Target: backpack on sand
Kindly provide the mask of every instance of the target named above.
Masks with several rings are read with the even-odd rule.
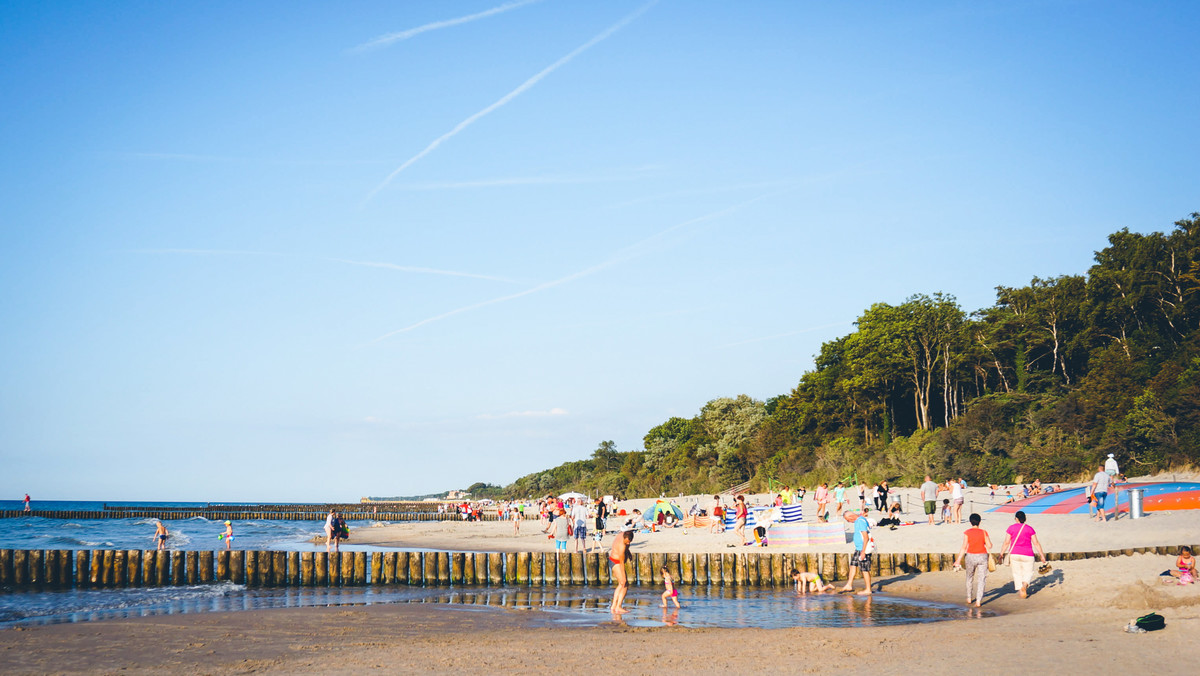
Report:
[[[1135,626],[1146,631],[1162,630],[1165,626],[1165,619],[1160,615],[1156,613],[1152,613],[1139,617],[1134,622]]]

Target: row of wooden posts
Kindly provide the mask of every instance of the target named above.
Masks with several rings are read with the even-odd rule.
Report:
[[[166,520],[180,520],[200,517],[214,521],[234,520],[271,520],[324,521],[329,511],[262,512],[258,511],[218,511],[197,508],[193,510],[173,510],[151,509],[111,511],[87,510],[53,510],[26,512],[19,510],[0,510],[0,518],[20,518],[35,517],[73,520],[151,518]],[[366,520],[404,522],[461,521],[462,517],[456,512],[445,513],[429,512],[381,512],[376,513],[368,512],[339,512],[340,516],[347,521]],[[499,519],[495,512],[480,514],[480,521],[495,521]]]
[[[320,552],[231,550],[210,551],[132,550],[0,550],[0,588],[170,586],[204,584],[225,581],[254,586],[427,585],[611,585],[611,571],[605,553],[372,552]],[[845,580],[850,570],[848,553],[772,553],[747,551],[722,553],[633,553],[624,564],[631,585],[661,585],[664,565],[680,585],[778,586],[791,584],[790,569],[817,572],[828,581]],[[875,555],[872,565],[876,577],[951,570],[954,554],[936,553],[883,554]],[[1051,561],[1130,555],[1137,553],[1176,554],[1179,547],[1143,547],[1134,549],[1047,554]]]

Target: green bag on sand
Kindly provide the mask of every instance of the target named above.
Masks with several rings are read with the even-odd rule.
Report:
[[[1137,627],[1146,631],[1153,631],[1165,628],[1165,619],[1160,615],[1156,613],[1150,613],[1136,619],[1134,623]]]

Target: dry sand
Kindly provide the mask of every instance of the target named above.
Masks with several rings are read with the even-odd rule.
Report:
[[[1140,519],[1131,519],[1125,514],[1118,520],[1101,524],[1085,515],[1029,515],[1028,522],[1037,532],[1040,541],[1047,552],[1092,551],[1163,545],[1200,544],[1200,510],[1153,512]],[[519,536],[513,536],[511,523],[489,522],[431,522],[400,524],[377,524],[373,527],[352,528],[350,544],[460,551],[553,551],[553,541],[539,531],[538,520],[523,520]],[[958,552],[966,524],[927,525],[923,512],[911,507],[905,517],[918,523],[893,529],[876,529],[875,534],[880,552],[914,553],[925,552]],[[695,529],[673,528],[636,536],[632,551],[693,553],[728,551],[728,545],[737,545],[733,531],[718,535]],[[996,506],[990,503],[986,489],[970,489],[967,494],[972,507],[979,512],[996,548],[1001,546],[1006,528],[1014,522],[1012,514],[983,511]],[[770,547],[765,551],[790,552],[853,551],[853,545],[846,543],[841,545],[782,547]],[[685,511],[697,499],[703,508],[711,505],[711,496],[688,496],[674,499]],[[619,507],[647,509],[655,500],[632,500],[619,503]],[[803,504],[806,522],[813,519],[816,509],[810,495]],[[611,517],[608,526],[614,529],[624,517]],[[909,497],[913,489],[905,489],[906,502],[916,505]],[[603,539],[606,547],[611,544],[612,535]],[[764,502],[767,496],[752,496]],[[964,508],[964,521],[970,512]]]
[[[0,674],[91,673],[355,673],[526,673],[534,671],[642,674],[747,673],[892,673],[917,667],[921,674],[1042,672],[1100,667],[1157,674],[1187,674],[1200,656],[1200,588],[1158,586],[1155,576],[1173,560],[1163,556],[1138,556],[1064,562],[1050,575],[1036,581],[1030,599],[1018,599],[1003,567],[990,579],[987,607],[1001,616],[915,625],[853,629],[740,629],[636,628],[614,623],[591,627],[554,627],[537,611],[488,610],[475,612],[429,605],[385,605],[200,614],[0,630]],[[941,572],[882,580],[885,592],[954,603],[964,600],[962,574]],[[1168,619],[1165,631],[1137,635],[1121,631],[1133,617],[1157,609]]]

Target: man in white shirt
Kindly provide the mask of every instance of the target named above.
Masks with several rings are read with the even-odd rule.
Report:
[[[1110,483],[1110,477],[1106,472],[1103,464],[1095,475],[1090,486],[1096,506],[1097,513],[1096,517],[1097,521],[1103,522],[1107,522],[1107,515],[1104,510]]]
[[[583,500],[576,498],[572,498],[573,504],[569,513],[569,517],[572,521],[575,546],[575,551],[579,553],[581,546],[585,554],[589,549],[589,544],[586,538],[587,534],[587,529],[588,509]]]

